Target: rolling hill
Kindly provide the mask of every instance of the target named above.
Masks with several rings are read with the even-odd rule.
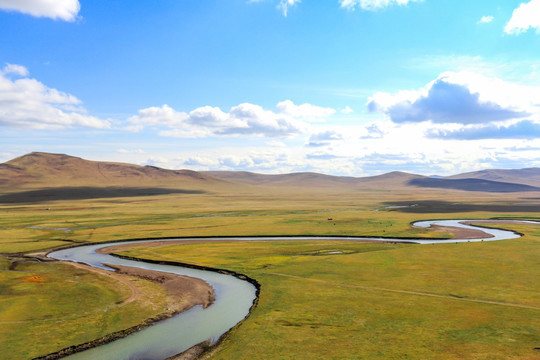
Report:
[[[474,178],[452,179],[419,178],[410,180],[408,185],[429,188],[434,188],[449,189],[469,191],[502,193],[515,192],[521,192],[540,191],[540,188],[524,184],[487,180]]]
[[[411,174],[397,171],[381,175],[368,177],[356,177],[334,176],[309,172],[292,173],[288,174],[268,175],[249,172],[219,171],[208,171],[203,173],[210,176],[236,183],[250,185],[260,185],[280,187],[305,187],[318,188],[344,186],[354,189],[369,188],[392,188],[405,186],[411,179],[424,178],[424,176]]]
[[[289,188],[334,189],[341,191],[355,191],[369,189],[427,189],[438,188],[447,190],[493,192],[499,193],[540,191],[540,169],[536,168],[516,170],[486,170],[436,178],[396,171],[376,176],[366,177],[356,177],[334,176],[310,172],[270,175],[237,171],[210,171],[200,172],[189,170],[168,170],[150,166],[142,166],[123,163],[91,161],[63,154],[34,152],[14,159],[0,165],[0,189],[4,193],[18,191],[28,197],[52,197],[50,188],[58,189],[54,194],[74,194],[93,194],[101,196],[135,196],[139,194],[153,195],[167,193],[197,193],[222,189],[233,191],[243,188],[273,187],[279,189]],[[106,192],[102,188],[110,188]]]
[[[122,163],[90,161],[68,155],[34,152],[14,159],[0,165],[0,184],[2,188],[76,186],[172,186],[195,187],[203,185],[213,185],[222,181],[191,170],[168,170],[150,166],[141,166]]]
[[[526,168],[524,169],[491,169],[465,173],[460,174],[447,177],[444,179],[450,179],[454,180],[459,179],[477,179],[493,181],[528,185],[537,187],[540,186],[540,168]]]

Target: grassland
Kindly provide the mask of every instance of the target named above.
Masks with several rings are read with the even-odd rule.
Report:
[[[41,263],[29,262],[18,264],[14,270],[6,271],[6,261],[4,258],[0,280],[0,359],[28,359],[54,352],[69,346],[91,341],[116,331],[120,331],[139,324],[148,318],[162,312],[165,305],[165,291],[158,285],[135,278],[125,278],[143,294],[137,302],[123,303],[131,294],[129,287],[115,280],[65,264],[57,263]]]
[[[540,230],[529,226],[518,230],[531,234],[520,240],[490,243],[435,245],[409,245],[358,243],[339,241],[281,242],[234,242],[168,246],[123,252],[127,255],[157,260],[170,260],[229,269],[249,275],[260,282],[262,289],[258,306],[247,320],[227,337],[211,359],[354,359],[532,359],[538,357],[540,326],[540,295],[537,282],[540,275],[538,260]]]
[[[432,190],[352,191],[345,189],[277,189],[246,186],[234,188],[225,186],[206,189],[201,194],[175,193],[164,195],[0,204],[0,273],[2,288],[0,295],[1,334],[0,349],[12,359],[24,359],[43,354],[127,327],[159,312],[160,294],[151,284],[144,284],[146,297],[156,296],[156,308],[139,301],[117,309],[113,306],[127,296],[126,291],[109,279],[59,264],[27,262],[33,253],[75,244],[139,238],[239,235],[343,235],[433,237],[452,237],[447,233],[411,228],[410,221],[437,218],[540,218],[540,213],[511,205],[517,203],[535,206],[538,201],[530,194],[490,194]],[[253,259],[242,259],[236,245],[230,245],[230,252],[210,246],[183,248],[184,256],[171,256],[175,260],[228,268],[249,274],[264,285],[259,307],[250,319],[230,336],[216,356],[220,358],[248,358],[268,338],[277,346],[273,353],[276,358],[293,358],[294,350],[320,358],[362,357],[388,358],[389,354],[447,354],[449,358],[478,350],[478,359],[501,350],[503,355],[509,355],[511,340],[522,345],[516,357],[532,359],[530,333],[538,333],[537,310],[500,306],[468,302],[457,299],[465,297],[538,306],[538,267],[538,232],[530,227],[516,229],[528,234],[526,239],[487,245],[425,247],[397,245],[339,244],[348,255],[308,256],[319,247],[324,250],[336,246],[275,244],[253,249]],[[437,207],[414,213],[386,208],[390,202],[431,204],[437,201]],[[372,289],[395,287],[400,290],[442,294],[449,297],[439,298]],[[501,278],[497,269],[503,266],[509,276]],[[24,281],[35,276],[44,282]],[[82,314],[96,310],[100,316]],[[93,290],[97,296],[86,296]],[[307,309],[309,299],[314,305]]]

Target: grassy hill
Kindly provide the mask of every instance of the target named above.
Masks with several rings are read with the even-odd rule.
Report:
[[[540,191],[540,188],[533,186],[517,183],[497,181],[488,180],[477,178],[449,179],[421,178],[416,179],[411,179],[408,184],[414,186],[432,188],[437,188],[452,189],[468,191],[491,192],[501,193],[510,192],[521,192]]]
[[[89,161],[84,159],[63,154],[57,154],[34,152],[14,159],[0,165],[0,184],[3,188],[24,187],[30,187],[34,188],[43,187],[74,186],[157,186],[189,186],[214,185],[224,182],[195,171],[187,170],[168,170],[150,166],[144,166],[122,163]]]
[[[497,192],[495,193],[540,191],[540,169],[536,168],[516,170],[490,170],[461,174],[443,178],[434,178],[397,171],[370,177],[356,177],[334,176],[310,172],[271,175],[248,172],[224,171],[210,171],[200,172],[189,170],[169,170],[151,166],[142,166],[124,163],[91,161],[63,154],[34,152],[19,157],[0,165],[0,189],[7,192],[53,188],[58,189],[63,188],[62,193],[82,193],[103,192],[102,188],[136,188],[135,195],[156,193],[155,188],[179,189],[193,191],[237,191],[248,188],[257,190],[261,188],[294,191],[299,188],[334,192],[368,190],[401,190],[442,189],[454,191]],[[28,196],[51,197],[50,193],[24,193]],[[105,197],[114,196],[115,192],[108,191]],[[130,196],[130,192],[124,191],[120,196]]]
[[[304,187],[321,188],[344,187],[351,189],[392,188],[399,188],[405,186],[411,179],[424,178],[424,176],[406,173],[397,171],[381,175],[368,177],[356,177],[334,176],[316,173],[308,172],[272,175],[260,174],[249,172],[219,171],[208,171],[203,173],[210,176],[236,183],[251,185],[261,185],[279,187]]]
[[[537,187],[540,186],[540,168],[526,168],[524,169],[490,169],[473,172],[470,172],[446,177],[446,179],[478,179],[502,182],[514,183],[528,185]]]

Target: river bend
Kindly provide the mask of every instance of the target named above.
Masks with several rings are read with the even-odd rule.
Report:
[[[256,287],[250,283],[232,276],[215,272],[168,265],[151,264],[145,262],[122,259],[109,255],[97,253],[96,250],[111,246],[111,242],[92,245],[88,245],[55,251],[48,254],[49,257],[59,260],[78,262],[105,269],[112,270],[103,264],[128,266],[195,277],[207,281],[214,289],[216,298],[214,303],[206,309],[196,306],[169,319],[157,323],[150,327],[108,344],[71,355],[66,359],[81,360],[99,359],[118,360],[162,360],[182,352],[193,346],[209,339],[215,342],[225,333],[246,317],[256,298]],[[521,236],[517,233],[505,230],[482,228],[463,224],[466,220],[440,220],[436,221],[422,221],[412,224],[419,227],[428,227],[432,225],[458,227],[483,231],[490,236],[479,239],[456,239],[440,240],[364,237],[265,237],[207,238],[203,240],[242,241],[301,240],[334,239],[338,240],[400,242],[424,244],[490,241],[513,239]],[[141,243],[141,241],[114,242],[114,245]],[[182,241],[200,241],[201,239],[182,239]],[[176,241],[180,239],[160,240],[158,241]]]

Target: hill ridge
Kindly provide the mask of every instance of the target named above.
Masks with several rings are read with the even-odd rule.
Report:
[[[539,186],[540,182],[540,168],[534,167],[518,169],[486,169],[472,172],[468,172],[445,177],[445,179],[479,179],[495,181],[510,182],[534,186]]]
[[[194,189],[204,187],[209,189],[213,186],[257,186],[298,188],[302,187],[345,190],[381,189],[434,188],[468,191],[505,192],[528,191],[540,191],[540,168],[531,168],[511,170],[490,169],[437,178],[400,171],[393,171],[379,175],[365,177],[337,176],[311,172],[302,172],[283,174],[263,174],[246,171],[215,171],[171,170],[149,165],[144,166],[118,162],[93,161],[65,154],[33,152],[0,164],[0,186],[4,189],[19,188],[71,187],[78,186],[119,187],[139,187],[144,186]]]
[[[150,166],[142,166],[128,163],[93,161],[70,155],[38,152],[34,152],[15,158],[0,165],[0,184],[6,187],[35,186],[127,186],[155,185],[157,183],[164,185],[194,185],[208,183],[219,183],[223,181],[213,178],[192,170],[171,170]]]

